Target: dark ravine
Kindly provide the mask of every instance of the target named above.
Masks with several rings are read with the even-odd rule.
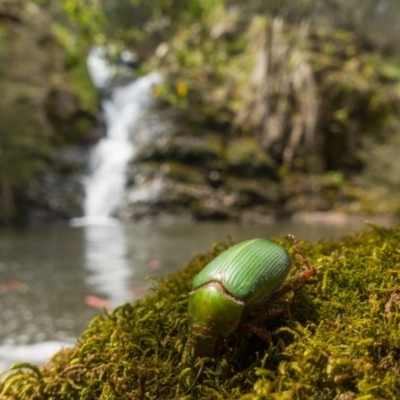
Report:
[[[142,118],[141,127],[131,137],[137,152],[128,169],[126,193],[114,215],[123,220],[146,222],[163,221],[231,220],[249,222],[267,222],[277,219],[331,212],[346,215],[394,214],[400,212],[396,196],[397,174],[394,161],[373,141],[389,138],[397,119],[400,97],[396,86],[400,80],[399,74],[385,59],[365,50],[354,34],[333,29],[302,30],[295,41],[290,40],[294,27],[282,20],[255,17],[243,24],[236,15],[230,35],[216,35],[213,27],[206,26],[197,47],[190,44],[200,33],[185,26],[165,47],[164,56],[153,55],[141,70],[157,67],[164,72],[167,81],[159,96],[160,101]],[[1,144],[0,150],[9,156],[0,160],[0,222],[49,222],[82,216],[84,193],[81,177],[87,166],[89,149],[105,134],[101,118],[95,116],[99,101],[83,67],[84,51],[75,61],[51,30],[51,17],[38,7],[25,7],[21,4],[4,3],[0,5],[0,29],[8,39],[1,57],[9,61],[0,64],[4,77],[0,81],[5,94],[0,101],[1,109],[6,110],[2,128],[7,135],[6,145]],[[387,181],[394,189],[391,201],[378,190],[380,172],[371,187],[363,184],[364,165],[371,170],[371,159],[375,171],[389,171]],[[268,71],[263,60],[281,45],[284,50]],[[19,132],[25,132],[20,143],[12,143]],[[221,28],[230,21],[228,13],[219,23]],[[72,80],[80,67],[81,78],[78,84]],[[189,60],[196,56],[201,62],[192,67]],[[287,67],[294,58],[299,62],[293,70]],[[210,50],[214,45],[219,57],[210,57]],[[92,98],[91,107],[84,102],[89,92]],[[364,75],[370,64],[374,66],[370,76]],[[184,90],[177,91],[180,81],[184,81]],[[366,135],[370,137],[369,147],[363,142]],[[382,140],[389,149],[393,142]]]

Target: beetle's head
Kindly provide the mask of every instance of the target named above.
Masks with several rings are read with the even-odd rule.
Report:
[[[200,357],[206,357],[215,358],[216,354],[217,341],[220,339],[220,335],[212,330],[206,327],[195,325],[192,330],[191,341],[194,348],[195,354]]]

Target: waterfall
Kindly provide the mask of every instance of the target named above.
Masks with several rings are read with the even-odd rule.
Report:
[[[85,194],[84,211],[84,217],[72,221],[72,225],[99,224],[113,223],[112,215],[122,200],[126,183],[126,171],[128,163],[134,156],[135,150],[131,141],[131,137],[143,114],[153,103],[153,87],[162,83],[162,76],[158,72],[153,72],[132,81],[133,77],[127,80],[126,67],[124,69],[120,66],[109,64],[105,52],[102,48],[95,48],[89,53],[88,60],[89,72],[93,82],[99,90],[103,93],[102,108],[106,125],[106,136],[98,142],[91,152],[89,162],[89,170],[84,179]],[[125,84],[117,83],[125,73]]]

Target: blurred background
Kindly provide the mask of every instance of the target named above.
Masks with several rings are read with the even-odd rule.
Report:
[[[180,269],[191,257],[230,235],[234,240],[295,234],[299,240],[325,240],[368,228],[364,220],[386,225],[396,224],[400,213],[400,2],[396,0],[304,0],[242,1],[214,0],[59,0],[0,0],[0,370],[20,360],[41,363],[63,345],[72,345],[93,316],[102,310],[141,298],[158,279]]]

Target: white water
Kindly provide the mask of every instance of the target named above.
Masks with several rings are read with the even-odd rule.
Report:
[[[122,201],[126,183],[126,171],[128,163],[134,156],[134,148],[130,139],[144,113],[152,104],[154,100],[152,95],[154,86],[162,84],[162,75],[156,72],[150,73],[123,86],[111,88],[115,68],[111,66],[100,49],[94,50],[88,55],[88,68],[93,81],[100,91],[108,89],[110,95],[101,102],[107,130],[106,136],[99,141],[92,151],[89,162],[89,172],[84,181],[85,189],[84,217],[71,221],[74,226],[93,224],[107,225],[115,223],[112,217],[113,213]]]
[[[21,345],[4,344],[0,345],[0,376],[2,371],[6,371],[12,364],[19,362],[27,362],[33,364],[40,365],[50,358],[58,351],[63,348],[73,347],[73,343],[67,343],[56,341],[48,341],[40,343]]]

